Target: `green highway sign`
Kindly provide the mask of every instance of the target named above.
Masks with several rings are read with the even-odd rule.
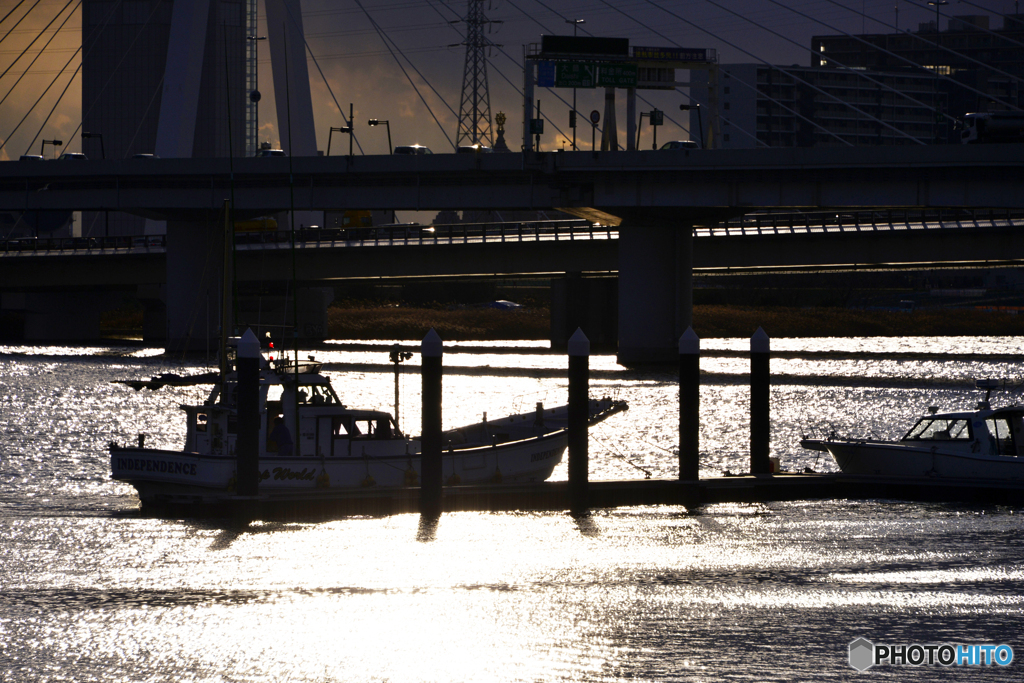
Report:
[[[637,66],[633,64],[626,64],[615,62],[571,62],[567,61],[555,63],[555,71],[554,86],[561,88],[582,88],[609,87],[626,88],[637,87]]]
[[[637,86],[637,65],[633,64],[611,63],[599,65],[597,86],[602,87],[632,88]]]
[[[597,64],[581,62],[560,62],[556,64],[555,86],[562,88],[596,88],[596,78]]]

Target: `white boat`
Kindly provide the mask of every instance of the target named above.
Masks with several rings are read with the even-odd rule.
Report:
[[[417,487],[420,479],[420,440],[402,433],[389,412],[348,408],[342,403],[317,361],[277,363],[261,359],[259,394],[259,497],[301,499],[304,494],[322,500],[326,495],[375,487]],[[112,478],[134,485],[144,506],[228,503],[235,495],[237,410],[233,400],[237,383],[230,352],[227,372],[199,377],[198,383],[217,382],[203,405],[183,405],[187,427],[182,450],[151,449],[143,445],[109,445]],[[561,460],[568,444],[568,406],[548,409],[539,404],[533,411],[467,426],[444,433],[443,476],[445,485],[538,482],[548,479]],[[624,401],[605,399],[589,401],[589,420],[591,425],[627,408]],[[278,415],[293,434],[298,429],[293,455],[284,455],[271,437]],[[189,379],[169,374],[151,380],[122,382],[137,389],[186,384]]]
[[[1024,480],[1024,406],[1014,405],[992,408],[989,401],[992,391],[1001,385],[997,380],[977,380],[977,388],[986,390],[985,398],[971,411],[940,413],[933,407],[898,442],[869,439],[844,439],[833,434],[825,439],[803,439],[800,444],[806,448],[830,453],[844,474],[915,478],[939,478],[949,480],[981,479]]]

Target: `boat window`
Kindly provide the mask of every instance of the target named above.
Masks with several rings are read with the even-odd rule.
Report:
[[[349,429],[345,423],[347,420],[341,416],[335,416],[332,421],[332,428],[333,434],[337,437],[347,437],[349,433]]]
[[[918,422],[903,440],[971,440],[968,419],[950,419],[942,418],[936,419],[926,418]]]
[[[994,440],[994,452],[1000,455],[1016,455],[1016,449],[1008,417],[994,417],[986,419],[986,424],[990,434],[990,438]]]

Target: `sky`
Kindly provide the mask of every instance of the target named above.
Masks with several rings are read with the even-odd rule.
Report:
[[[521,62],[524,47],[539,42],[542,34],[572,34],[571,19],[584,19],[578,34],[628,38],[631,45],[716,48],[721,63],[744,62],[809,65],[811,36],[844,33],[890,33],[896,24],[905,31],[935,18],[935,9],[922,0],[490,0],[483,5],[489,25],[488,81],[492,115],[506,113],[506,139],[511,149],[519,149],[523,107]],[[385,127],[367,127],[369,118],[388,119],[394,145],[421,143],[438,152],[451,152],[456,136],[466,50],[462,44],[467,0],[302,0],[303,20],[308,45],[317,61],[308,60],[318,148],[327,149],[329,128],[344,125],[337,102],[347,115],[349,103],[354,105],[357,139],[364,154],[387,154],[388,144]],[[30,70],[25,68],[38,49],[31,49],[15,64],[16,57],[69,0],[41,0],[18,27],[13,24],[35,0],[28,1],[0,24],[0,140],[8,141],[0,152],[0,160],[39,152],[41,139],[69,137],[66,151],[79,151],[82,141],[69,139],[81,120],[80,77],[69,78],[80,60],[73,52],[81,42],[80,12],[75,12]],[[664,110],[665,124],[658,132],[658,142],[690,138],[687,116],[677,106],[688,101],[685,92],[641,91],[637,111]],[[568,121],[572,90],[536,91],[547,119],[542,149],[568,148],[571,137]],[[279,143],[268,48],[264,40],[259,46],[260,140]],[[941,8],[943,30],[949,15],[1013,13],[1014,0],[951,0]],[[577,90],[577,109],[585,114],[576,133],[579,147],[589,149],[591,132],[584,118],[591,109],[603,109],[604,91]],[[399,53],[390,53],[370,18],[396,43],[415,69]],[[0,19],[13,10],[19,0],[0,0]],[[66,10],[35,45],[48,41],[66,15]],[[618,122],[624,132],[625,99],[620,90]],[[651,145],[650,127],[643,125],[641,148]],[[70,58],[70,65],[47,93],[43,92]],[[263,5],[260,0],[259,33],[266,36]],[[332,155],[348,144],[332,140]],[[1001,27],[1002,19],[992,15],[991,28]]]

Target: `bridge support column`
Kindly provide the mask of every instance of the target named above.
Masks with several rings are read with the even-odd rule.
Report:
[[[678,340],[684,330],[692,325],[692,230],[664,226],[648,227],[630,225],[619,230],[619,334],[618,361],[623,364],[674,362],[678,355]]]
[[[114,309],[120,304],[123,295],[119,292],[89,291],[47,292],[4,293],[0,301],[0,337],[7,341],[93,341],[100,338],[100,316],[104,311]]]
[[[567,273],[565,277],[551,281],[551,344],[553,349],[563,352],[567,350],[570,337],[578,329],[582,329],[589,339],[592,349],[596,352],[613,352],[617,347],[618,294],[617,289],[618,282],[613,278],[585,278],[579,273]]]
[[[218,347],[221,308],[223,300],[222,288],[224,261],[223,217],[213,217],[208,220],[190,221],[169,221],[166,240],[166,318],[167,322],[166,347],[168,351],[216,351]]]

